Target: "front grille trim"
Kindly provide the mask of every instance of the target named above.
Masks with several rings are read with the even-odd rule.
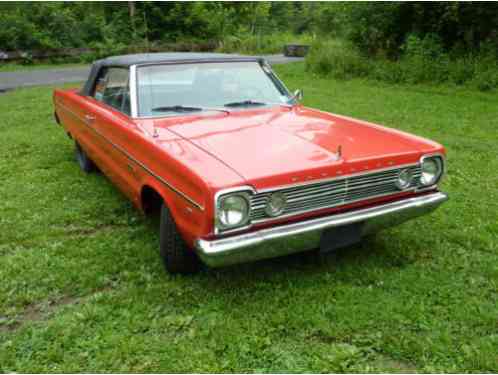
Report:
[[[420,180],[420,163],[399,166],[345,176],[339,176],[331,179],[285,186],[263,190],[252,196],[251,201],[251,223],[259,223],[284,218],[301,214],[363,201],[370,199],[393,195],[404,192],[412,192],[421,187]],[[265,214],[264,209],[269,196],[276,191],[283,193],[288,198],[288,204],[283,214],[276,217],[270,217]],[[413,178],[410,187],[403,190],[398,189],[395,184],[399,171],[407,168],[412,171]]]

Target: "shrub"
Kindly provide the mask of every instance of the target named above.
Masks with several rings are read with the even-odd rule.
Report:
[[[437,35],[446,51],[459,50],[465,53],[476,49],[483,40],[490,40],[494,50],[498,50],[497,26],[498,14],[498,3],[470,2],[434,2],[430,3],[414,2],[351,2],[345,6],[343,12],[346,16],[344,23],[347,30],[347,37],[359,47],[362,53],[376,55],[381,51],[391,58],[397,58],[402,51],[402,47],[410,34],[416,33],[422,38],[427,35]]]
[[[104,41],[91,44],[91,48],[95,50],[94,57],[99,58],[104,58],[110,56],[122,54],[126,53],[127,47],[125,44],[111,40],[104,40]]]
[[[498,87],[498,69],[496,60],[492,54],[490,54],[483,56],[479,56],[474,65],[475,69],[475,74],[472,81],[473,85],[477,87],[480,91],[488,91]]]
[[[475,55],[469,54],[465,56],[450,58],[450,54],[446,53],[439,38],[434,35],[426,35],[423,39],[415,35],[410,35],[402,48],[403,54],[398,60],[390,60],[385,57],[368,58],[358,52],[352,45],[336,40],[318,40],[313,44],[310,52],[306,59],[306,69],[315,73],[341,79],[357,77],[366,77],[377,80],[392,83],[407,83],[411,84],[424,83],[450,83],[458,85],[470,84],[482,91],[487,91],[498,87],[498,70],[496,53],[495,49],[483,48],[481,53]]]
[[[449,66],[448,77],[449,82],[451,82],[457,85],[462,85],[471,80],[472,80],[475,74],[475,62],[473,57],[464,57],[453,60]]]
[[[219,52],[247,54],[267,54],[282,53],[284,45],[289,43],[304,44],[312,44],[313,37],[308,34],[296,35],[289,33],[273,33],[269,31],[268,32],[257,34],[249,34],[231,35],[223,38],[218,49]]]
[[[83,53],[80,57],[81,57],[81,62],[88,63],[93,63],[97,58],[97,54],[93,52],[85,52],[87,53]]]
[[[442,44],[436,34],[427,34],[424,38],[420,38],[415,35],[410,35],[402,48],[404,53],[400,61],[407,82],[412,83],[417,83],[430,82],[435,83],[446,82],[448,79],[449,61],[449,57],[444,51]]]
[[[32,54],[28,52],[25,52],[21,53],[21,64],[24,65],[32,65],[34,62]]]
[[[310,51],[306,59],[306,69],[322,75],[329,75],[339,79],[346,79],[365,76],[369,74],[369,61],[364,57],[353,47],[344,45],[338,41],[333,40],[328,42],[319,41],[312,44]]]
[[[401,64],[396,62],[391,61],[387,59],[379,59],[371,63],[370,77],[377,80],[397,84],[406,82],[406,74]]]
[[[481,91],[489,91],[493,89],[498,87],[498,81],[497,77],[498,73],[496,71],[490,70],[485,70],[487,71],[478,72],[475,77],[473,81],[473,82],[477,88]]]

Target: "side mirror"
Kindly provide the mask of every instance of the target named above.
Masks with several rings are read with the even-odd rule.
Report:
[[[294,100],[299,102],[300,101],[303,99],[303,94],[302,90],[301,90],[297,89],[299,90],[294,91],[292,98]]]

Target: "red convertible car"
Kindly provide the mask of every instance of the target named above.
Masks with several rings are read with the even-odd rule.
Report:
[[[290,93],[263,58],[220,54],[163,53],[118,56],[96,61],[93,65],[87,82],[81,90],[54,90],[55,117],[75,143],[77,160],[83,171],[90,172],[97,167],[143,212],[160,214],[160,253],[167,271],[185,273],[197,270],[201,261],[214,267],[278,256],[311,249],[328,251],[357,242],[365,235],[430,212],[447,199],[447,195],[437,189],[445,168],[445,150],[441,145],[426,139],[363,121],[306,107],[300,104],[301,92]]]

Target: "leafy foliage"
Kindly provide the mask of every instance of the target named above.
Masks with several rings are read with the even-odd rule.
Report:
[[[479,49],[486,42],[491,42],[498,50],[498,3],[448,2],[423,3],[417,2],[395,2],[393,3],[357,3],[349,4],[346,11],[348,28],[346,32],[348,37],[365,53],[372,54],[384,54],[390,57],[398,56],[402,51],[402,47],[412,33],[422,39],[427,35],[436,35],[445,51],[457,50],[464,51]]]
[[[498,3],[450,2],[425,3],[413,2],[375,3],[351,2],[147,2],[113,2],[89,3],[69,2],[0,4],[0,45],[3,50],[24,50],[23,64],[32,64],[34,59],[28,52],[33,49],[49,49],[65,47],[90,47],[95,51],[78,57],[79,61],[90,62],[97,58],[110,55],[148,51],[167,50],[166,43],[178,43],[176,49],[183,50],[209,41],[209,50],[250,54],[279,53],[286,43],[314,43],[306,68],[321,74],[329,74],[337,78],[366,77],[395,83],[448,82],[458,85],[471,84],[485,91],[498,87]]]
[[[312,46],[310,54],[306,58],[306,70],[322,75],[342,79],[349,79],[355,77],[365,77],[391,83],[417,84],[422,83],[448,83],[456,85],[472,85],[483,91],[491,90],[498,87],[498,70],[496,57],[491,52],[476,54],[471,53],[457,57],[452,57],[450,53],[445,52],[440,39],[434,34],[428,34],[422,39],[412,33],[401,48],[403,53],[398,60],[392,60],[385,57],[369,57],[364,55],[352,44],[335,40],[317,40]]]
[[[250,35],[252,34],[246,34],[234,35],[226,37],[221,41],[218,50],[221,52],[234,52],[246,54],[261,54],[282,53],[283,47],[284,45],[289,43],[308,44],[312,43],[313,39],[311,35],[307,34],[302,34],[297,36],[294,34],[282,32],[278,32],[277,33]]]
[[[94,41],[104,38],[104,20],[99,11],[99,6],[91,3],[86,4],[78,3],[17,3],[15,4],[4,4],[0,9],[1,14],[0,21],[0,44],[3,50],[47,49],[69,47],[83,47]]]
[[[187,40],[221,40],[230,35],[255,35],[269,33],[273,31],[293,31],[292,24],[298,19],[297,14],[311,7],[302,4],[259,2],[228,3],[222,2],[156,2],[133,2],[133,7],[127,2],[89,3],[17,3],[0,5],[0,44],[3,50],[21,50],[92,46],[101,44],[105,45],[139,43],[145,40],[149,42],[173,42]],[[296,27],[303,31],[308,29],[302,24]],[[308,15],[308,24],[311,17],[311,13],[307,11]]]

